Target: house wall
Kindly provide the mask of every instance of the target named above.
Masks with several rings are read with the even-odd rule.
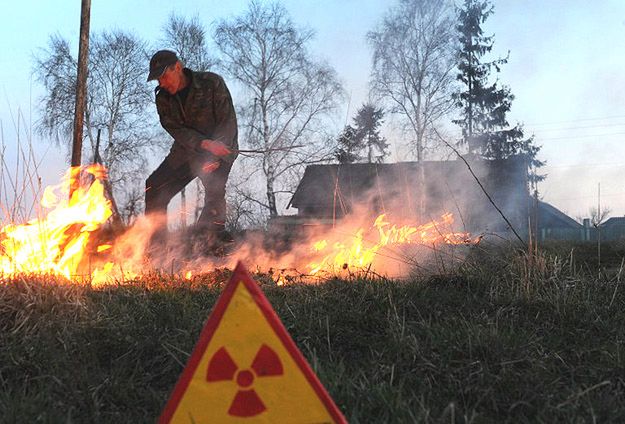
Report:
[[[446,212],[453,213],[460,229],[476,233],[485,232],[509,232],[509,226],[488,198],[463,161],[450,161],[424,162],[426,183],[425,192],[425,217],[419,217],[421,195],[422,191],[418,181],[419,163],[413,162],[386,164],[315,165],[308,168],[293,199],[293,206],[298,208],[298,215],[307,218],[340,218],[349,213],[368,213],[373,216],[384,212],[401,220],[422,222],[436,219]],[[518,158],[501,161],[475,160],[469,163],[473,172],[493,201],[519,233],[523,233],[528,221],[528,191],[526,181],[526,169],[524,161]]]
[[[544,227],[539,230],[539,241],[555,240],[568,241],[581,241],[594,242],[598,241],[600,236],[602,241],[614,241],[625,240],[625,226],[611,226],[604,228],[598,229],[594,227],[582,227],[578,229],[551,227]]]

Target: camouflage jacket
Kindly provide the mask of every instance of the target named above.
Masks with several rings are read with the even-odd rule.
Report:
[[[200,147],[201,141],[207,139],[221,141],[234,152],[229,155],[219,159],[232,163],[237,155],[238,144],[237,139],[237,124],[235,112],[230,94],[222,77],[214,73],[208,72],[195,72],[185,68],[184,72],[190,79],[190,86],[186,97],[183,102],[178,94],[172,95],[159,87],[156,88],[156,103],[161,125],[174,139],[170,153],[167,158],[169,165],[176,169],[188,161],[193,169],[199,169],[204,163],[215,161],[215,156]]]

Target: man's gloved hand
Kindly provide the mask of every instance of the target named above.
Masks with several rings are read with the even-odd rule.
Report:
[[[231,153],[231,151],[224,143],[214,140],[206,139],[201,141],[201,148],[208,151],[212,154],[219,157],[221,156],[225,156]]]

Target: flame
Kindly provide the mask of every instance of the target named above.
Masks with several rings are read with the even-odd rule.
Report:
[[[35,273],[61,275],[69,279],[75,276],[83,258],[93,232],[102,226],[112,214],[111,204],[104,195],[104,187],[101,180],[106,178],[106,169],[99,165],[92,165],[84,168],[74,167],[68,171],[60,185],[46,188],[41,203],[43,209],[51,209],[44,218],[32,220],[23,225],[9,224],[0,229],[0,276],[14,276],[20,273]],[[80,186],[77,183],[82,174],[94,180],[89,186]],[[106,250],[109,246],[97,246],[97,250]],[[70,198],[69,193],[70,187],[76,187]]]
[[[66,174],[62,183],[45,189],[41,202],[45,217],[32,220],[24,224],[10,224],[0,228],[0,277],[13,277],[23,273],[49,274],[62,276],[70,280],[88,277],[92,285],[99,285],[114,281],[125,281],[139,277],[144,273],[145,265],[144,250],[149,237],[151,225],[147,219],[144,226],[139,219],[131,228],[113,242],[99,244],[94,232],[101,228],[112,215],[112,205],[106,197],[103,182],[107,177],[105,168],[97,164],[83,168],[71,168]],[[417,226],[392,224],[386,214],[379,215],[369,228],[360,228],[314,241],[309,247],[310,256],[302,262],[301,256],[286,256],[287,266],[306,264],[309,276],[344,269],[366,269],[372,266],[375,260],[385,256],[380,250],[386,247],[411,244],[428,245],[447,244],[451,245],[476,243],[468,233],[450,231],[454,221],[451,213],[446,213],[436,220]],[[195,275],[215,266],[209,261],[194,264],[194,270],[179,270],[186,280],[193,280]],[[259,269],[269,269],[269,262],[278,259],[268,256],[258,255],[258,250],[253,250],[253,260],[260,260]],[[276,285],[283,286],[294,280],[284,269],[275,278]],[[90,180],[90,184],[76,184],[81,177]],[[85,272],[87,255],[94,254],[89,259],[89,273]],[[69,193],[70,187],[76,187],[70,199]],[[103,255],[109,262],[101,261]]]
[[[439,220],[435,220],[419,226],[398,226],[389,222],[385,213],[375,219],[373,227],[377,232],[377,241],[369,241],[364,238],[365,230],[360,228],[350,237],[348,242],[342,240],[331,243],[324,239],[315,241],[311,247],[311,251],[316,255],[320,254],[324,255],[321,259],[310,262],[307,267],[311,275],[315,275],[322,271],[332,271],[351,268],[357,268],[364,269],[372,265],[380,249],[391,245],[414,244],[428,245],[447,244],[455,245],[464,244],[474,244],[477,240],[471,239],[470,233],[454,232],[442,232],[451,228],[454,221],[452,213],[444,213]]]

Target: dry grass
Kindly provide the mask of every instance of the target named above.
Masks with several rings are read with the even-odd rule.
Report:
[[[600,274],[561,245],[562,256],[555,249],[534,256],[509,248],[481,246],[459,268],[448,274],[423,276],[407,282],[376,279],[333,280],[321,285],[292,285],[277,288],[269,276],[257,276],[263,288],[294,339],[350,422],[625,422],[625,330],[625,292],[618,269]],[[86,286],[26,277],[3,283],[0,289],[0,422],[155,422],[230,271],[225,270],[185,280],[156,274],[141,281],[96,290]]]

